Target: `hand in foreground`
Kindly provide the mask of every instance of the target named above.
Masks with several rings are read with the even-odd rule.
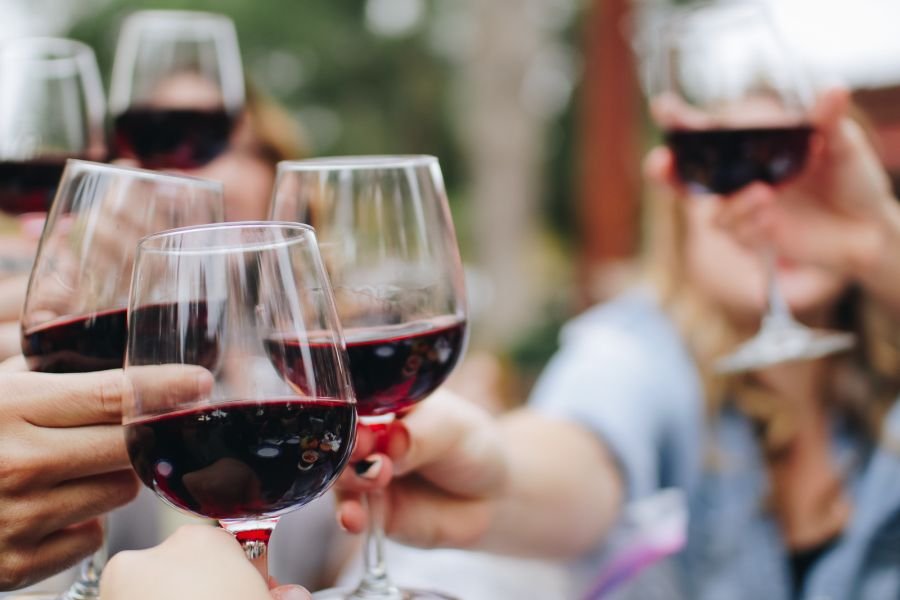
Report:
[[[359,493],[386,487],[386,533],[404,543],[425,547],[452,547],[549,557],[579,556],[599,543],[617,517],[624,487],[615,461],[593,433],[576,422],[551,418],[526,408],[491,417],[482,407],[442,389],[389,427],[384,439],[377,444],[384,454],[371,454],[377,447],[373,432],[360,430],[353,467],[344,471],[338,485],[338,520],[350,532],[362,532],[367,520]]]
[[[338,520],[345,529],[355,533],[363,531],[367,524],[366,512],[360,500],[361,493],[388,486],[385,492],[389,495],[386,528],[388,534],[410,544],[427,547],[444,546],[468,547],[480,540],[489,526],[493,501],[503,489],[506,477],[504,455],[495,422],[484,410],[446,391],[440,391],[400,420],[391,424],[381,440],[377,441],[371,429],[361,428],[351,466],[343,474],[338,485]],[[384,453],[371,454],[377,449]]]
[[[121,370],[66,375],[23,372],[0,372],[0,499],[0,590],[16,589],[45,578],[70,566],[100,546],[102,537],[101,524],[97,517],[134,499],[139,486],[129,462],[121,426],[123,394],[127,388]],[[161,369],[156,378],[156,389],[167,394],[199,395],[208,384],[209,374],[203,370],[169,372]]]
[[[158,600],[164,598],[186,598],[197,600],[309,600],[309,594],[300,586],[282,586],[268,591],[266,583],[246,557],[238,542],[229,533],[215,527],[194,525],[183,527],[160,545],[149,550],[121,552],[115,555],[104,570],[101,583],[101,600]]]

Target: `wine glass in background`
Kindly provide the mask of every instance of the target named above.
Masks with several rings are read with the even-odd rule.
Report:
[[[123,367],[126,339],[126,309],[137,240],[149,234],[169,228],[223,221],[224,208],[221,184],[196,178],[179,176],[70,159],[67,163],[44,229],[29,283],[22,319],[22,350],[30,370],[60,373],[89,372]],[[63,596],[66,600],[98,599],[99,574],[106,556],[102,550],[83,563],[78,580]]]
[[[113,68],[109,102],[113,123],[115,152],[118,157],[137,160],[145,168],[187,170],[205,165],[226,150],[244,105],[245,95],[243,72],[234,23],[226,16],[205,12],[152,10],[134,13],[125,20],[120,32]]]
[[[240,542],[266,577],[266,546],[280,515],[309,503],[327,490],[348,462],[356,431],[355,403],[347,369],[345,348],[331,292],[312,228],[301,224],[252,222],[174,230],[147,237],[139,246],[129,307],[129,331],[126,372],[134,393],[123,405],[126,442],[133,466],[143,482],[169,504],[199,516],[215,519]],[[205,372],[209,374],[209,388],[188,395],[145,393],[145,382],[152,382],[159,369],[180,369],[194,381]],[[302,376],[284,378],[282,360],[286,354],[302,363]]]
[[[347,346],[351,376],[362,423],[380,428],[415,403],[424,399],[444,382],[462,356],[467,336],[466,306],[462,266],[438,160],[428,156],[323,158],[279,164],[272,210],[273,219],[305,222],[317,229],[322,255],[331,280]],[[380,492],[368,495],[371,524],[365,547],[365,575],[356,590],[330,590],[316,594],[316,598],[392,599],[407,598],[447,598],[439,593],[398,588],[388,577],[383,556],[383,498]],[[302,344],[295,351],[286,343],[285,372],[290,379],[303,372]]]
[[[30,213],[47,213],[67,158],[76,157],[92,160],[104,160],[107,154],[104,134],[105,100],[98,68],[93,51],[82,43],[64,38],[14,38],[0,44],[0,211],[10,218]],[[0,259],[6,272],[27,271],[31,266],[34,254],[18,242],[14,252]],[[21,223],[11,218],[3,220],[3,229],[20,236]]]
[[[808,118],[815,93],[807,77],[780,40],[763,7],[751,3],[706,4],[681,11],[665,27],[651,81],[651,112],[665,133],[666,142],[674,154],[676,174],[691,193],[727,196],[756,181],[776,187],[799,175],[807,164],[815,131]],[[849,333],[810,329],[793,318],[779,285],[776,256],[770,247],[764,251],[767,283],[767,308],[758,334],[731,354],[719,360],[716,368],[723,373],[741,372],[795,360],[812,359],[849,349],[855,341]]]

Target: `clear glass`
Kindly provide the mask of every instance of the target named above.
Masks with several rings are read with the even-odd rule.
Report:
[[[105,98],[94,53],[88,46],[72,40],[57,38],[25,38],[8,40],[0,43],[0,211],[11,218],[29,213],[47,213],[67,158],[74,157],[103,161],[107,154],[104,134]],[[0,255],[0,272],[25,273],[31,268],[34,256],[30,251],[24,250]],[[10,218],[0,217],[0,228],[9,231],[21,230],[22,224]]]
[[[421,401],[441,385],[463,355],[467,336],[466,308],[462,266],[438,160],[427,156],[377,156],[317,159],[279,164],[272,209],[273,218],[307,223],[316,228],[325,265],[333,285],[337,307],[347,342],[350,371],[356,394],[361,423],[381,427],[414,403]],[[388,599],[448,598],[440,593],[398,588],[389,577],[383,555],[384,499],[380,493],[368,495],[371,525],[364,548],[365,575],[359,585],[353,590],[329,590],[315,594],[316,598]]]
[[[149,234],[174,227],[222,221],[224,209],[221,183],[71,159],[66,164],[56,197],[47,219],[30,279],[22,319],[22,351],[31,370],[62,373],[95,371],[123,367],[126,338],[126,310],[136,246],[139,240]],[[79,579],[62,597],[77,600],[97,598],[100,572],[105,561],[105,548],[83,563]]]
[[[650,80],[651,112],[665,133],[667,143],[673,151],[677,174],[691,193],[726,196],[755,181],[777,187],[799,175],[804,169],[815,133],[808,117],[815,93],[806,76],[778,36],[763,7],[752,3],[704,4],[681,11],[665,27]],[[779,287],[776,257],[771,249],[764,250],[767,284],[767,307],[758,333],[731,354],[719,360],[715,368],[722,373],[738,373],[791,361],[812,359],[849,349],[855,341],[850,333],[810,329],[794,319]]]
[[[125,20],[121,29],[114,62],[110,92],[110,112],[113,118],[115,149],[118,156],[139,161],[144,167],[190,169],[207,164],[226,149],[245,102],[244,78],[236,32],[233,22],[224,15],[203,12],[168,10],[137,11]]]
[[[266,557],[268,540],[280,516],[324,494],[348,462],[356,431],[355,401],[346,366],[346,351],[331,292],[312,228],[300,224],[251,222],[173,230],[148,237],[140,243],[131,287],[126,373],[132,392],[123,404],[126,443],[133,466],[141,480],[169,505],[199,516],[215,519],[240,541],[249,557],[268,580]],[[163,394],[156,384],[161,371],[186,380],[183,391],[177,384],[167,386]],[[208,386],[195,384],[206,375]]]

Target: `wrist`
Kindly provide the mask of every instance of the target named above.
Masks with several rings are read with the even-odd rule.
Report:
[[[900,246],[900,204],[894,197],[889,197],[882,203],[883,209],[864,226],[860,230],[857,235],[851,237],[851,247],[847,253],[849,257],[847,271],[852,278],[864,285],[884,276],[892,274]]]

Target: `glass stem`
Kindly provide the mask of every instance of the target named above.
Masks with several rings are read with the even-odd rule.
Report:
[[[89,557],[83,560],[80,565],[78,578],[63,595],[63,600],[97,600],[99,597],[99,586],[102,569],[105,564],[107,556],[107,545],[105,535],[100,549]]]
[[[380,490],[367,493],[365,497],[369,518],[369,526],[366,536],[363,556],[365,569],[361,582],[353,594],[353,598],[361,598],[398,599],[402,597],[399,590],[393,583],[388,574],[384,554],[384,544],[385,500],[384,493]]]
[[[241,545],[247,557],[268,584],[269,580],[268,559],[268,547],[271,536],[278,521],[278,517],[274,518],[246,521],[221,520],[220,525],[227,531],[233,535]]]
[[[763,259],[766,273],[767,297],[767,308],[762,323],[762,330],[778,328],[789,328],[797,325],[783,294],[777,272],[777,256],[773,248],[768,247],[763,250]]]

